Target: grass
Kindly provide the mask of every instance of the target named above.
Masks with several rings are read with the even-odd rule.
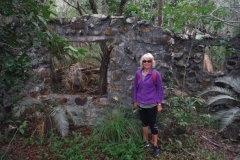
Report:
[[[133,117],[133,112],[130,110],[125,108],[117,107],[117,109],[109,109],[110,112],[105,114],[104,122],[95,126],[94,125],[93,135],[94,133],[94,138],[97,142],[97,140],[109,142],[123,142],[127,141],[131,138],[135,137],[136,138],[141,139],[141,124],[139,120]]]

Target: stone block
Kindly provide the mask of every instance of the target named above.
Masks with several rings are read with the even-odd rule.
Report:
[[[149,28],[145,28],[141,30],[141,32],[146,33],[151,32],[151,29]]]
[[[116,31],[115,31],[111,29],[107,29],[105,32],[105,33],[107,36],[111,36],[116,34]]]
[[[64,104],[68,102],[68,99],[63,97],[61,98],[56,98],[55,101],[60,104]]]
[[[126,28],[124,28],[119,31],[119,32],[123,34],[127,33],[128,31],[128,29]]]
[[[83,21],[78,21],[80,22],[77,21],[75,22],[73,22],[71,26],[71,29],[76,30],[81,29],[85,29],[85,22]]]
[[[47,74],[47,69],[45,68],[40,68],[38,71],[37,76],[41,77],[45,77]]]
[[[37,99],[38,99],[38,93],[30,93],[30,97]]]
[[[75,103],[78,105],[82,106],[87,102],[87,98],[76,97],[75,99]]]
[[[120,81],[122,79],[123,73],[122,73],[118,71],[114,71],[113,74],[113,81]]]
[[[44,88],[40,90],[40,94],[43,95],[49,95],[49,89],[48,88]]]

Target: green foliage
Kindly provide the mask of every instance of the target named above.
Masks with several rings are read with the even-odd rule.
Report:
[[[54,56],[59,56],[67,53],[76,55],[83,54],[87,51],[83,49],[76,50],[67,42],[55,34],[52,30],[47,24],[50,19],[52,15],[56,15],[50,9],[53,4],[52,0],[44,0],[40,1],[34,0],[15,0],[13,1],[8,1],[0,2],[1,23],[0,28],[0,42],[4,47],[0,48],[1,56],[0,65],[2,68],[0,71],[0,83],[4,83],[10,87],[14,87],[14,90],[20,90],[24,82],[27,78],[27,73],[31,59],[26,54],[29,48],[33,47],[37,48],[48,47],[48,48]]]
[[[165,148],[167,151],[171,152],[176,150],[180,148],[182,148],[182,142],[176,139],[173,140],[169,138],[168,140],[167,138],[167,142],[162,143],[161,148]],[[166,144],[165,145],[165,146],[162,145]]]
[[[112,159],[123,159],[121,160],[130,159],[144,159],[143,156],[143,151],[139,149],[141,141],[136,139],[131,138],[124,142],[117,142],[119,143],[102,141],[101,142],[97,141],[97,142],[91,138],[89,139],[84,138],[81,133],[72,132],[72,138],[64,137],[59,137],[53,134],[48,138],[47,142],[49,145],[51,158],[60,159],[71,159],[75,160],[82,159],[88,159],[89,155],[91,155],[91,159],[97,159],[101,157],[102,156],[106,158],[108,157]],[[68,146],[67,148],[65,147]]]
[[[137,16],[141,18],[142,19],[146,19],[154,21],[158,14],[156,8],[157,10],[157,1],[155,0],[151,1],[153,2],[146,1],[148,0],[143,0],[140,5],[135,3],[131,3],[131,2],[126,5],[123,11],[124,16],[128,17],[131,16]],[[152,5],[152,9],[150,3],[154,3]]]
[[[28,121],[26,121],[26,120],[22,122],[19,120],[7,120],[7,122],[14,125],[22,135],[23,134],[26,132],[24,130],[27,126]],[[19,126],[18,128],[18,124],[20,124]]]
[[[206,150],[201,150],[201,152],[200,150],[201,154],[199,158],[201,159],[214,160],[218,159],[219,160],[223,160],[227,158],[225,157],[224,153],[210,152]]]
[[[170,112],[169,113],[172,118],[175,122],[181,126],[188,126],[191,124],[193,124],[196,116],[196,108],[200,106],[205,102],[203,99],[192,97],[171,97],[169,100],[172,107]]]
[[[81,133],[72,132],[72,134],[71,138],[67,137],[59,137],[55,135],[52,132],[49,138],[45,140],[45,144],[47,143],[49,147],[49,152],[45,155],[47,158],[58,159],[70,159],[74,160],[83,159],[89,159],[89,156],[91,156],[91,159],[100,159],[101,157],[107,159],[117,159],[126,160],[137,159],[141,160],[145,159],[144,156],[144,151],[140,149],[142,142],[140,139],[133,138],[129,138],[127,141],[120,142],[116,142],[96,141],[90,136],[89,138],[84,138]],[[92,135],[95,136],[97,135]]]
[[[36,35],[34,31],[39,30],[44,30],[46,29],[47,19],[48,21],[50,19],[50,15],[55,13],[50,11],[50,8],[52,1],[49,1],[48,5],[44,5],[42,2],[34,0],[17,0],[15,1],[10,1],[0,2],[1,6],[0,11],[3,17],[3,26],[1,26],[1,41],[15,48],[22,48],[26,49],[30,47],[31,47],[33,39],[37,36],[34,35]],[[12,24],[7,23],[6,19],[12,17],[16,18],[14,24],[10,23]],[[16,28],[14,27],[20,27],[21,25],[21,30],[15,30]],[[20,24],[24,23],[24,25]],[[17,25],[18,23],[18,26],[14,26]],[[12,27],[10,26],[13,25]]]
[[[115,12],[118,12],[121,0],[106,0],[106,2],[108,6],[108,13],[112,14],[113,15],[117,13]]]
[[[94,139],[100,141],[122,142],[127,140],[132,137],[137,137],[137,138],[141,137],[141,125],[140,121],[133,117],[133,116],[132,112],[128,109],[121,107],[116,108],[118,109],[113,109],[108,112],[104,118],[104,120],[102,123],[95,126],[93,132],[95,136]]]
[[[113,142],[108,142],[104,141],[100,143],[96,144],[97,148],[102,151],[103,154],[107,156],[106,157],[110,159],[129,160],[136,159],[140,160],[144,160],[145,159],[144,155],[145,151],[141,149],[141,144],[143,144],[141,140],[131,137],[133,138],[129,138],[127,141],[117,142],[119,143]]]
[[[235,21],[239,17],[238,10],[234,7],[237,3],[230,2],[226,2],[220,1],[216,2],[212,0],[207,1],[201,0],[172,0],[170,1],[166,1],[165,6],[163,9],[163,15],[164,15],[163,19],[164,21],[163,28],[168,28],[175,31],[177,33],[182,33],[188,30],[198,29],[214,35],[220,34],[228,32],[236,31],[235,36],[238,30],[237,23],[231,23],[231,21]],[[235,29],[231,28],[231,25],[236,26]]]
[[[167,138],[161,140],[160,147],[162,151],[166,151],[168,152],[164,153],[163,154],[164,159],[168,159],[168,156],[172,154],[170,153],[176,153],[175,156],[175,158],[180,159],[189,159],[183,154],[179,154],[182,153],[182,149],[183,150],[187,151],[189,153],[194,154],[194,152],[198,147],[196,141],[197,141],[197,137],[194,133],[192,134],[184,134],[176,136],[177,135],[172,135],[171,137]],[[169,155],[166,154],[169,153]],[[192,151],[193,153],[191,153]]]
[[[210,129],[210,127],[216,128],[213,126],[215,125],[212,120],[212,116],[209,114],[201,114],[199,117],[198,123],[199,127],[208,127],[206,128]]]
[[[104,118],[103,122],[94,126],[93,133],[93,142],[94,140],[93,146],[102,151],[104,155],[110,155],[109,158],[112,159],[119,159],[123,160],[128,159],[144,159],[143,154],[144,153],[140,148],[142,143],[141,128],[141,124],[139,120],[134,117],[134,112],[133,112],[129,109],[117,106],[119,107],[116,109],[110,109],[110,112],[107,113]]]
[[[8,55],[1,60],[0,61],[0,66],[2,63],[2,69],[0,73],[0,84],[5,84],[9,87],[14,87],[15,92],[16,91],[19,91],[22,87],[23,83],[28,77],[28,69],[30,65],[30,62],[29,57],[25,56],[26,55],[14,56]]]
[[[26,128],[28,121],[25,120],[19,127],[19,131],[22,135],[23,134],[25,133],[24,128]]]
[[[2,70],[0,72],[1,77],[0,79],[0,83],[4,83],[10,87],[14,87],[14,90],[21,90],[23,83],[27,78],[27,72],[30,65],[30,59],[25,53],[29,48],[33,46],[34,40],[37,36],[36,35],[36,31],[46,29],[46,21],[50,19],[50,15],[53,14],[49,9],[51,5],[45,5],[42,2],[33,0],[17,0],[13,1],[8,1],[0,2],[1,23],[0,30],[0,41],[5,47],[1,48],[1,58],[0,65],[2,66]],[[46,42],[46,39],[42,40]],[[11,22],[7,22],[10,20]]]
[[[178,33],[182,33],[183,28],[186,27],[190,29],[195,28],[205,28],[206,24],[208,24],[209,30],[210,30],[212,26],[213,28],[217,25],[219,25],[219,22],[215,22],[211,19],[207,19],[204,15],[208,15],[213,10],[215,6],[213,2],[214,1],[209,1],[203,5],[200,2],[200,0],[196,1],[197,0],[183,1],[185,0],[181,0],[177,1],[171,1],[170,3],[166,3],[164,9],[163,7],[164,23],[164,28],[169,28],[173,30]]]
[[[64,137],[57,137],[57,136],[52,134],[50,138],[47,140],[49,144],[50,149],[51,157],[55,159],[71,159],[73,160],[84,159],[86,158],[88,154],[92,154],[93,151],[92,150],[88,150],[90,151],[84,149],[84,145],[88,142],[87,140],[85,141],[81,134],[81,133],[72,132],[73,137],[71,139]],[[65,146],[68,146],[66,149]]]
[[[236,37],[240,36],[240,23],[237,28],[236,27],[233,33],[233,36]]]

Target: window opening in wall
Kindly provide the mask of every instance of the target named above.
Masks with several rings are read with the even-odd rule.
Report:
[[[101,51],[100,47],[98,43],[90,43],[74,42],[73,44],[76,49],[85,48],[87,51],[84,56],[80,54],[76,55],[71,54],[61,55],[61,57],[55,57],[53,61],[54,65],[53,82],[53,92],[56,93],[68,93],[87,94],[92,95],[96,94],[98,89],[99,83],[99,72],[100,74],[99,68],[101,63],[101,59],[100,55]]]

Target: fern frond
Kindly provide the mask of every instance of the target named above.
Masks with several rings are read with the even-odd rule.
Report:
[[[62,136],[66,136],[68,134],[69,128],[69,124],[67,116],[64,111],[61,107],[56,107],[55,109],[54,107],[51,113],[52,118],[53,117],[56,124],[57,129],[58,129]]]
[[[83,122],[81,118],[82,117],[84,116],[82,115],[79,108],[70,106],[64,106],[64,108],[71,119],[73,121],[74,125],[79,126],[83,124]]]
[[[205,107],[209,106],[213,106],[221,104],[230,104],[235,101],[239,101],[238,102],[240,101],[236,99],[227,95],[218,95],[216,96],[215,96],[209,99],[207,102]]]
[[[221,111],[217,112],[215,116],[221,120],[220,127],[220,132],[221,132],[229,125],[240,116],[240,108],[233,108],[229,110]]]
[[[211,87],[200,93],[199,96],[201,96],[210,92],[218,92],[219,93],[228,95],[233,97],[234,96],[234,92],[228,89],[220,87],[214,86],[216,87]]]
[[[240,93],[240,78],[239,76],[234,78],[232,77],[227,76],[225,77],[221,77],[216,79],[215,82],[219,82],[224,83],[232,87],[232,89],[238,93]]]

